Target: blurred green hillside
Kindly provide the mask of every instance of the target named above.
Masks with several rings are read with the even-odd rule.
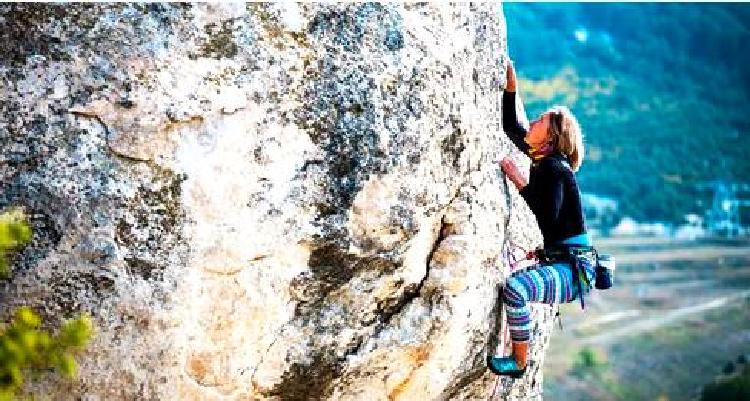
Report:
[[[696,190],[695,185],[715,179],[750,182],[750,95],[750,4],[545,3],[505,3],[503,7],[507,22],[509,47],[519,78],[519,85],[529,117],[534,118],[554,103],[568,105],[580,120],[588,147],[585,161],[578,175],[582,190],[616,198],[620,203],[620,212],[640,220],[664,220],[680,222],[685,213],[702,213],[706,205],[697,204],[706,194]]]

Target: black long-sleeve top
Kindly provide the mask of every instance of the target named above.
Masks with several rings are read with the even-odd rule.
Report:
[[[532,165],[529,176],[529,184],[519,191],[536,217],[543,237],[545,247],[552,245],[570,237],[581,234],[586,232],[579,190],[575,176],[569,165],[568,159],[560,153],[555,151]],[[528,131],[518,121],[516,113],[516,97],[515,92],[503,92],[503,127],[510,140],[523,152],[528,155],[531,147],[523,141]]]

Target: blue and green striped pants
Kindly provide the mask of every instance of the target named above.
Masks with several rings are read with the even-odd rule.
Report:
[[[555,304],[571,302],[579,296],[579,286],[574,282],[571,264],[561,262],[549,265],[539,266],[513,275],[507,280],[503,293],[503,301],[506,309],[507,317],[512,342],[526,342],[530,341],[531,325],[529,302],[540,302],[548,304]],[[594,261],[583,259],[583,265],[586,275],[590,282],[594,283],[595,267]],[[590,241],[586,233],[562,241],[566,244],[590,245]],[[583,282],[581,286],[585,293],[590,289]]]

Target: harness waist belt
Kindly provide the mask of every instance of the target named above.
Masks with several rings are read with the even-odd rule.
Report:
[[[583,287],[584,283],[590,289],[591,284],[586,272],[583,259],[590,258],[598,259],[598,254],[596,250],[593,246],[573,245],[562,244],[540,249],[535,252],[537,257],[541,262],[546,264],[558,262],[570,263],[572,271],[573,280],[573,284],[577,285],[582,309],[584,309],[585,305]]]

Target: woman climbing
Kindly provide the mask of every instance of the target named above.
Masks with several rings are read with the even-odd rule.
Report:
[[[509,60],[506,69],[507,82],[502,101],[504,130],[513,143],[523,152],[533,158],[528,183],[513,161],[507,157],[500,163],[502,170],[513,183],[536,217],[544,242],[544,248],[536,253],[539,263],[530,269],[514,275],[507,280],[503,293],[503,300],[506,310],[512,343],[512,357],[490,357],[489,367],[495,374],[519,377],[526,371],[528,345],[530,340],[531,324],[528,302],[540,302],[551,304],[570,302],[580,296],[583,306],[583,293],[587,292],[595,275],[596,256],[586,232],[579,191],[574,173],[581,165],[584,151],[582,134],[577,120],[567,107],[557,106],[551,108],[530,124],[528,131],[519,123],[516,114],[516,79],[513,64]]]

